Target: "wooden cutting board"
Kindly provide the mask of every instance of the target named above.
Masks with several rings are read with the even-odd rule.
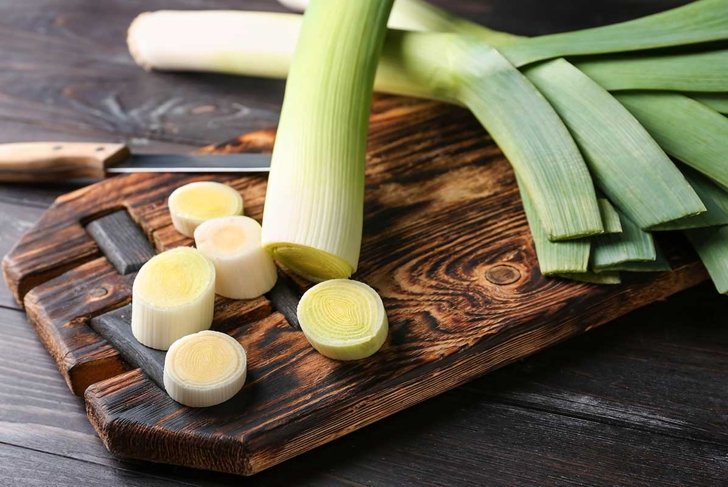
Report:
[[[267,176],[140,174],[112,178],[59,198],[32,230],[25,235],[3,262],[6,279],[73,392],[84,395],[89,418],[107,448],[119,456],[250,475],[355,430],[504,365],[703,281],[708,276],[679,238],[670,237],[663,245],[674,267],[674,272],[633,276],[620,286],[597,286],[541,276],[512,172],[505,158],[474,119],[464,110],[431,102],[392,97],[376,97],[369,138],[364,238],[360,268],[355,277],[372,285],[382,295],[390,320],[390,335],[382,350],[370,359],[351,363],[335,362],[315,353],[290,318],[290,295],[294,301],[307,284],[295,279],[281,281],[288,301],[276,294],[249,301],[217,300],[214,328],[230,333],[246,347],[249,360],[248,380],[242,393],[217,408],[190,409],[173,402],[152,380],[160,371],[134,369],[89,325],[126,328],[133,272],[122,276],[101,252],[85,226],[111,212],[125,209],[158,251],[193,242],[173,231],[165,200],[174,188],[194,180],[226,181],[242,193],[248,215],[260,220]],[[273,132],[258,132],[207,150],[221,152],[271,150]]]

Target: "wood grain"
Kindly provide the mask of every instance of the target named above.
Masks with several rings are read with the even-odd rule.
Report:
[[[26,295],[24,302],[28,316],[35,327],[40,339],[55,361],[61,373],[74,394],[81,394],[92,383],[123,372],[126,368],[115,350],[88,327],[87,319],[129,302],[134,274],[120,276],[105,258],[99,258],[71,270],[36,287]]]

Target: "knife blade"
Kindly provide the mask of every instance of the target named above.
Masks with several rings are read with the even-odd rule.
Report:
[[[271,154],[252,153],[220,154],[132,154],[124,144],[92,143],[43,142],[21,143],[0,144],[0,182],[56,182],[69,179],[90,178],[102,178],[110,174],[138,172],[268,172],[270,165]]]
[[[267,172],[270,168],[271,155],[258,153],[238,153],[234,154],[192,154],[188,155],[182,154],[139,154],[133,155],[119,163],[106,167],[106,173],[158,172]]]

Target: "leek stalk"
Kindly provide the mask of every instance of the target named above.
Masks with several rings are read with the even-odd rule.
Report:
[[[375,73],[386,32],[386,23],[393,1],[377,0],[351,2],[344,0],[313,0],[305,14],[289,74],[272,158],[263,219],[262,243],[275,259],[297,274],[314,281],[350,276],[357,269],[362,235],[365,151],[370,107]]]

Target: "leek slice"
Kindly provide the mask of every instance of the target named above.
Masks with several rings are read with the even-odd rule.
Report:
[[[243,212],[243,201],[241,196],[234,188],[221,183],[204,181],[190,183],[178,188],[171,193],[168,200],[168,205],[174,227],[177,231],[186,236],[192,237],[197,226],[209,219],[223,216],[238,215]]]
[[[606,269],[617,264],[634,261],[655,261],[657,256],[654,241],[651,234],[642,230],[633,222],[629,218],[622,216],[621,220],[623,232],[619,234],[610,234],[597,236],[592,239],[591,264],[593,270],[597,271]]]
[[[617,94],[617,99],[625,105],[635,116],[666,152],[704,174],[724,188],[728,188],[728,165],[725,158],[728,153],[728,119],[717,112],[686,96],[676,93],[648,93],[640,92],[628,93]]]
[[[214,331],[202,331],[178,339],[171,346],[166,354],[163,375],[164,387],[170,397],[181,404],[191,407],[208,407],[227,401],[240,391],[246,381],[247,363],[246,352],[240,343],[227,334]]]
[[[174,341],[186,335],[208,329],[211,325],[213,317],[215,293],[215,269],[212,263],[198,250],[188,247],[179,247],[156,255],[142,266],[134,280],[132,292],[132,312],[131,327],[134,337],[145,346],[166,351]]]
[[[584,273],[588,270],[590,247],[590,241],[586,239],[579,239],[567,241],[555,242],[550,241],[541,224],[538,214],[535,210],[528,194],[523,188],[519,179],[518,184],[524,209],[534,243],[540,270],[543,275],[557,275],[569,273]]]
[[[289,75],[272,158],[263,218],[262,243],[274,258],[293,271],[312,281],[350,276],[357,268],[361,244],[363,212],[365,148],[374,77],[386,31],[386,23],[393,0],[350,2],[346,0],[313,0],[304,18]]]
[[[386,339],[388,332],[388,321],[381,298],[372,288],[361,282],[344,279],[334,279],[317,284],[305,292],[298,304],[297,315],[303,333],[314,348],[324,356],[339,360],[356,360],[368,357],[380,349]]]
[[[234,299],[250,299],[258,297],[270,291],[277,281],[277,271],[271,256],[261,247],[261,227],[256,220],[244,216],[214,218],[201,224],[194,233],[196,247],[214,264],[216,272],[215,290],[217,294]]]

